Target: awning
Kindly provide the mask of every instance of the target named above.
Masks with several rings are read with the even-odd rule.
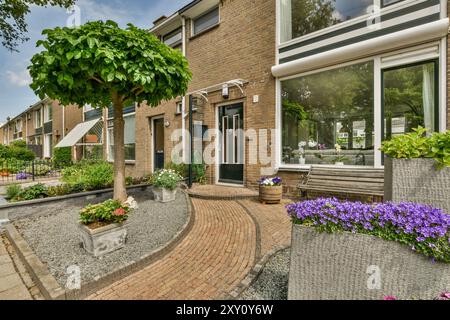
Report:
[[[74,146],[102,119],[100,118],[101,119],[97,119],[85,122],[79,124],[66,136],[55,146],[55,148],[70,147]]]

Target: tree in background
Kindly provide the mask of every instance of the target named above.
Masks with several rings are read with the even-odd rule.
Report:
[[[158,106],[161,101],[171,99],[185,94],[189,82],[192,76],[187,61],[180,51],[168,47],[151,34],[130,24],[127,29],[122,29],[113,21],[97,21],[88,23],[78,28],[58,28],[42,31],[48,38],[37,42],[38,45],[43,46],[44,50],[32,57],[32,64],[29,68],[33,82],[30,87],[42,98],[46,96],[52,99],[59,100],[62,105],[76,104],[80,107],[89,104],[97,108],[103,108],[112,105],[114,113],[114,200],[125,201],[127,196],[125,186],[124,120],[123,115],[124,105],[146,102],[150,106]]]
[[[9,50],[16,51],[16,47],[20,44],[30,39],[24,35],[27,31],[27,24],[25,20],[26,16],[30,11],[30,6],[34,5],[37,6],[45,6],[49,5],[54,6],[58,6],[68,8],[74,4],[75,0],[0,0],[0,36],[2,45]]]

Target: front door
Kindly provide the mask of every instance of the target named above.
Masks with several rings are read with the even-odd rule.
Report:
[[[165,157],[164,152],[164,119],[162,118],[153,120],[153,150],[154,156],[153,154],[154,164],[154,172],[159,170],[164,169],[164,161]]]
[[[241,103],[220,107],[219,108],[219,129],[222,134],[222,137],[220,142],[219,169],[219,182],[224,183],[238,184],[241,185],[244,183],[244,141],[243,126],[244,122],[243,115],[243,104]]]

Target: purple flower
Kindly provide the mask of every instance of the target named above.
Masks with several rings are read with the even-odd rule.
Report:
[[[22,172],[20,174],[19,172],[16,176],[16,180],[26,180],[31,177],[30,176],[30,175],[26,173]]]
[[[383,300],[388,301],[396,300],[398,299],[394,296],[387,296],[383,298]]]

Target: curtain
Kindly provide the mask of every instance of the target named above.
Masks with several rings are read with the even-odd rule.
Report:
[[[280,28],[281,26],[280,35],[280,42],[282,43],[288,41],[292,39],[292,0],[281,0],[280,3]]]
[[[423,66],[423,99],[424,123],[426,128],[430,130],[430,132],[434,132],[436,130],[435,125],[435,71],[434,64],[427,64]]]
[[[124,117],[125,124],[124,129],[124,141],[125,145],[130,144],[134,144],[135,142],[135,116],[126,116],[128,117]]]

